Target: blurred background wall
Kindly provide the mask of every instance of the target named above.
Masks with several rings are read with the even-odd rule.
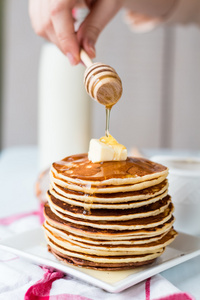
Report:
[[[177,26],[173,28],[160,27],[150,33],[137,34],[132,32],[123,21],[123,12],[120,12],[101,35],[97,45],[97,60],[108,64],[114,67],[122,78],[124,91],[122,98],[111,112],[110,132],[118,140],[129,148],[135,146],[142,148],[153,147],[182,148],[195,150],[200,149],[200,137],[199,133],[200,123],[200,29],[193,26]],[[28,0],[6,0],[3,9],[3,35],[1,43],[3,54],[2,82],[1,117],[1,147],[5,148],[20,145],[37,145],[38,73],[40,51],[44,41],[35,35],[31,27],[28,15]],[[105,122],[105,113],[103,107],[91,100],[92,112],[91,126],[92,130],[92,137],[98,138],[104,134]]]
[[[37,78],[40,49],[43,42],[40,38],[35,35],[31,27],[28,15],[28,1],[24,0],[9,0],[4,2],[4,17],[3,40],[3,95],[2,128],[2,148],[18,145],[31,144],[36,144],[37,140]]]

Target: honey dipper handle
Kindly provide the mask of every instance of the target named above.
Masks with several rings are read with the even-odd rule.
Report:
[[[81,48],[80,54],[81,60],[84,64],[86,67],[90,67],[93,63],[92,61],[86,52],[82,49]]]

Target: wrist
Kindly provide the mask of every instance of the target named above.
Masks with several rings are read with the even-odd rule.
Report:
[[[153,18],[164,18],[168,16],[174,8],[178,2],[179,0],[131,0],[125,0],[124,3],[124,7],[127,9],[129,9],[135,13],[146,15]]]

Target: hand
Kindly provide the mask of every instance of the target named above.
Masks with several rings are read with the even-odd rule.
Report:
[[[75,65],[80,62],[80,47],[83,47],[90,57],[91,58],[95,58],[95,44],[99,35],[108,22],[113,18],[123,5],[124,0],[87,0],[83,1],[73,0],[29,0],[29,12],[33,28],[38,35],[56,44],[60,49],[69,59],[72,65]],[[88,6],[89,12],[87,16],[79,28],[77,33],[74,32],[74,19],[72,13],[72,9],[73,9],[81,4],[84,4]]]

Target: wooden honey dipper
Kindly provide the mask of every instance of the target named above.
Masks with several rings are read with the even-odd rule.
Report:
[[[114,104],[118,102],[122,94],[122,83],[120,78],[117,73],[113,68],[108,65],[100,63],[93,63],[85,51],[82,49],[80,53],[81,60],[87,68],[84,75],[84,82],[87,93],[94,99],[108,108],[111,108]]]

